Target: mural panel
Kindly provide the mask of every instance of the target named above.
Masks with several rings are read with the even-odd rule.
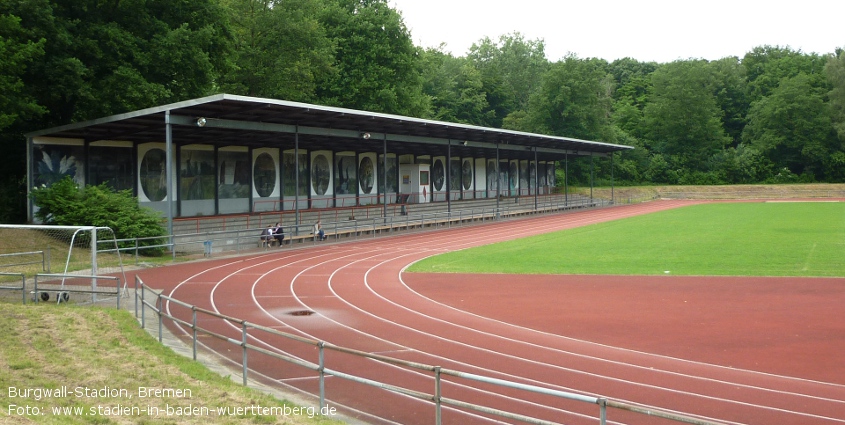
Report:
[[[379,192],[389,194],[398,193],[399,189],[398,180],[398,163],[396,155],[388,155],[385,165],[385,171],[387,182],[387,189],[385,192],[385,183],[383,178],[378,179]],[[383,153],[379,158],[380,164],[384,159]],[[380,171],[378,177],[382,177]]]
[[[313,159],[311,174],[312,188],[314,193],[321,196],[326,195],[331,181],[331,171],[329,167],[329,159],[323,154],[317,154]]]
[[[497,192],[498,184],[497,168],[495,160],[487,160],[487,177],[486,179],[487,183],[488,197],[495,197]]]
[[[164,149],[156,148],[151,148],[144,153],[140,163],[139,177],[140,183],[140,190],[150,202],[158,202],[164,200],[167,195],[166,178],[166,154]]]
[[[132,190],[134,187],[134,170],[133,151],[131,146],[124,147],[104,146],[91,146],[89,149],[89,184],[94,185],[106,184],[110,187],[116,190]]]
[[[467,191],[472,189],[473,176],[472,163],[470,159],[465,159],[461,168],[461,178],[462,186],[463,190]]]
[[[258,155],[253,166],[253,180],[255,189],[258,195],[263,198],[271,197],[276,188],[276,164],[272,156],[265,152]]]
[[[509,163],[508,172],[508,183],[509,191],[511,195],[515,195],[518,187],[519,178],[518,165],[517,161],[513,161]]]
[[[445,180],[445,168],[442,159],[437,158],[434,162],[431,170],[431,174],[432,184],[435,191],[441,191],[445,190],[444,184]]]
[[[529,178],[528,165],[529,161],[520,161],[519,166],[519,190],[520,194],[525,195],[529,194],[528,190],[530,186],[529,182]]]
[[[84,184],[84,146],[52,145],[35,145],[33,156],[33,171],[36,185],[44,185],[49,186],[61,180],[66,176],[73,178],[78,184]]]
[[[215,173],[214,154],[213,150],[197,150],[184,147],[181,152],[180,177],[180,191],[182,200],[211,200],[215,199]]]
[[[457,192],[461,190],[462,173],[461,168],[461,162],[459,158],[453,158],[450,162],[450,171],[449,175],[450,179],[449,187],[450,191]]]
[[[356,194],[357,184],[357,168],[355,162],[355,156],[340,155],[336,155],[335,160],[335,173],[336,177],[335,182],[335,192],[337,195]]]
[[[218,152],[219,166],[219,171],[218,190],[220,199],[244,199],[249,198],[249,177],[250,167],[248,151],[221,151]]]
[[[375,181],[375,171],[373,162],[370,157],[364,157],[359,164],[358,172],[360,188],[362,194],[368,194],[372,193]]]

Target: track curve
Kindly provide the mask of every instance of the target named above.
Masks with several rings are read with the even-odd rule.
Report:
[[[644,204],[581,211],[356,241],[352,243],[321,244],[305,249],[279,249],[255,255],[151,269],[138,273],[147,283],[182,301],[278,330],[368,352],[535,385],[663,408],[729,423],[828,424],[845,423],[845,367],[834,356],[845,348],[845,327],[829,318],[840,317],[845,294],[845,279],[795,279],[597,276],[485,276],[411,274],[402,272],[412,262],[439,253],[690,205],[693,201],[657,201]],[[595,424],[598,407],[476,385],[458,380],[445,380],[443,395],[569,424]],[[434,424],[432,403],[369,388],[338,379],[329,380],[326,391],[331,402],[352,409],[352,414],[372,423]],[[432,376],[330,352],[325,360],[334,369],[430,393],[434,386]],[[250,355],[250,369],[281,385],[312,394],[318,385],[312,373]],[[288,355],[316,361],[314,348],[269,335],[251,342]],[[445,408],[444,423],[490,423],[495,421],[476,414]],[[240,361],[240,353],[221,342],[203,341],[226,358]],[[608,423],[661,423],[613,411]],[[240,330],[221,323],[205,324],[237,339]]]

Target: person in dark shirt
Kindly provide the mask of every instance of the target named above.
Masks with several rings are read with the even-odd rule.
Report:
[[[273,228],[273,236],[277,241],[280,248],[283,244],[283,242],[285,237],[283,229],[280,223],[278,221]]]

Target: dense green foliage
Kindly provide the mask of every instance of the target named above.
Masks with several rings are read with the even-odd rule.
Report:
[[[696,275],[769,276],[830,276],[845,277],[845,260],[842,256],[841,242],[845,236],[845,204],[841,203],[722,203],[697,205],[469,249],[431,257],[412,266],[409,271],[427,272],[577,274]]]
[[[105,185],[79,187],[69,176],[50,186],[34,188],[30,195],[38,209],[35,215],[43,224],[58,225],[85,225],[112,228],[117,239],[144,238],[153,238],[166,235],[159,213],[150,209],[140,207],[136,199],[130,191],[116,191]],[[159,245],[164,242],[158,239],[147,239],[139,242],[139,246],[148,246]],[[147,254],[163,252],[161,249],[155,250],[147,249],[142,252]]]
[[[638,148],[615,155],[612,171],[609,159],[570,161],[570,182],[588,183],[593,166],[598,185],[613,176],[617,184],[719,184],[773,182],[845,182],[845,51],[809,53],[778,46],[758,46],[742,57],[727,57],[713,61],[694,58],[661,64],[627,58],[611,61],[572,55],[552,61],[546,58],[544,40],[527,40],[517,31],[494,39],[482,34],[464,56],[417,47],[401,15],[385,0],[141,0],[115,2],[36,0],[0,0],[0,141],[6,154],[0,160],[0,182],[20,182],[25,174],[23,133],[221,92],[292,100],[630,145]],[[0,221],[17,221],[22,213],[10,215],[3,210]],[[24,190],[3,191],[4,204],[21,204],[5,198]]]

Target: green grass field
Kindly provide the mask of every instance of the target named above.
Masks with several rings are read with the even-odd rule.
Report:
[[[718,203],[697,205],[532,237],[435,256],[413,265],[408,271],[417,272],[543,274],[614,274],[655,275],[668,273],[676,275],[785,276],[810,276],[845,277],[845,202],[772,202],[768,203]]]

